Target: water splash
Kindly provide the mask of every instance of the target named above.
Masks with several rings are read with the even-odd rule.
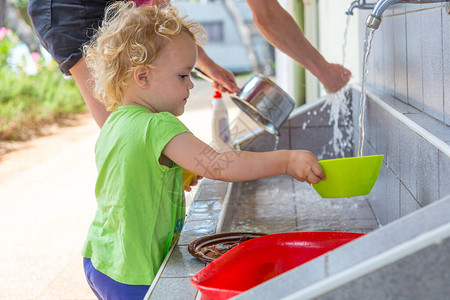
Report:
[[[323,146],[321,154],[317,155],[319,159],[323,159],[327,155],[337,158],[340,157],[344,157],[346,150],[351,150],[352,142],[351,144],[352,134],[352,125],[350,105],[350,99],[347,97],[345,88],[344,88],[337,92],[326,96],[326,100],[320,109],[320,112],[327,108],[329,108],[329,119],[328,124],[333,126],[333,134],[331,139],[328,144],[332,146],[332,152],[327,151],[330,147],[326,145]]]
[[[339,91],[332,94],[328,94],[325,102],[319,111],[322,111],[329,106],[329,125],[333,125],[333,134],[332,138],[328,143],[328,145],[323,146],[321,154],[317,155],[320,160],[321,159],[328,154],[332,157],[345,157],[345,150],[351,150],[352,145],[351,141],[352,137],[352,126],[350,104],[350,99],[346,95],[346,86]],[[344,42],[342,46],[342,65],[345,65],[346,59],[346,50],[348,30],[351,17],[352,16],[348,15],[344,32]],[[332,146],[332,152],[327,152],[328,146]],[[303,122],[303,130],[305,130],[307,124]],[[310,116],[311,112],[307,111],[307,115]],[[318,114],[314,110],[313,115]]]
[[[362,81],[361,85],[362,89],[360,104],[359,128],[359,145],[358,150],[359,148],[358,156],[363,156],[363,150],[365,135],[364,121],[365,117],[366,102],[367,98],[366,89],[366,84],[368,73],[368,60],[371,48],[371,45],[375,29],[367,27],[365,32],[364,49],[364,55],[362,77]]]

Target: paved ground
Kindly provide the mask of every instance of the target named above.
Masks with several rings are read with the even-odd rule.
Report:
[[[95,299],[85,281],[80,254],[89,225],[94,215],[96,207],[94,192],[96,173],[94,161],[94,145],[99,130],[89,115],[82,115],[77,126],[57,129],[52,135],[14,146],[17,150],[0,157],[0,299]],[[210,142],[211,128],[210,100],[213,93],[209,83],[196,81],[196,86],[187,104],[186,113],[179,118],[200,138],[206,142]],[[229,109],[230,119],[238,115],[238,109],[226,98],[226,103]],[[187,195],[188,201],[193,195]],[[246,80],[242,78],[241,85]]]

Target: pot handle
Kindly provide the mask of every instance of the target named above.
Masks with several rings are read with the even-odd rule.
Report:
[[[193,70],[191,71],[194,73],[199,77],[203,79],[212,83],[216,82],[215,81],[207,75],[196,66],[195,66]]]

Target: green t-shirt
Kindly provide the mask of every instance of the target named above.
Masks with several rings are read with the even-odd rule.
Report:
[[[170,167],[159,164],[159,159],[164,148],[171,139],[181,133],[190,131],[171,113],[154,113],[140,106],[129,105],[120,107],[109,116],[101,131],[95,147],[95,153],[98,176],[95,191],[98,207],[82,253],[84,257],[90,258],[95,268],[118,282],[137,285],[150,285],[171,245],[179,235],[184,222],[185,210],[184,194],[182,180],[182,168],[174,163]]]

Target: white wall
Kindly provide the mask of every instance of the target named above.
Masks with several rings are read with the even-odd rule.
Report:
[[[282,52],[275,48],[276,73],[276,82],[279,87],[285,91],[291,98],[295,98],[294,86],[295,82],[294,75],[294,61],[288,56]],[[279,0],[280,4],[288,11],[292,11],[292,0]]]

